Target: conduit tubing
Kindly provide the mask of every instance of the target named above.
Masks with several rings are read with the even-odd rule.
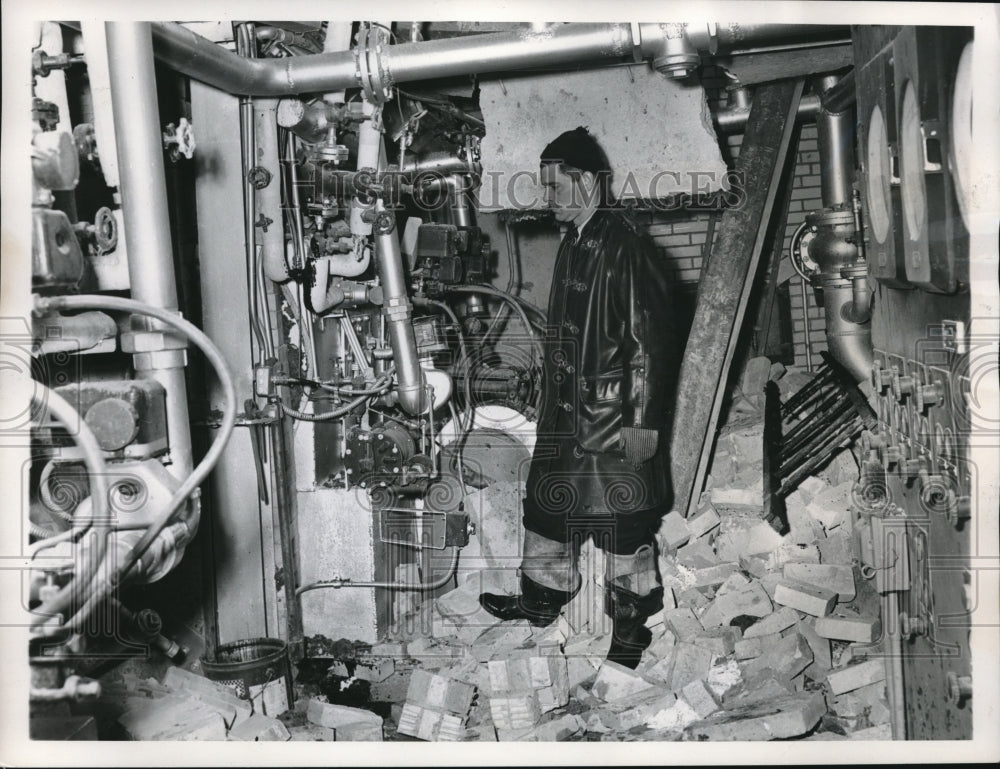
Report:
[[[331,580],[313,582],[296,589],[296,595],[299,596],[306,592],[317,589],[332,588],[336,589],[348,587],[361,588],[370,588],[409,591],[419,591],[423,592],[436,590],[447,584],[453,577],[457,569],[460,548],[453,547],[448,570],[443,576],[429,583],[394,582],[384,581],[354,581],[349,578],[335,578]]]
[[[451,76],[570,64],[593,59],[619,59],[632,54],[635,44],[631,24],[599,23],[574,23],[429,41],[405,43],[384,47],[379,57],[384,85]],[[176,23],[153,23],[153,33],[159,58],[177,71],[235,95],[278,96],[336,91],[360,86],[354,54],[348,51],[264,60],[247,61]],[[805,35],[813,38],[842,33],[847,27],[787,25],[706,25],[688,27],[686,33],[693,49],[712,51],[717,45],[742,47],[796,39]],[[660,24],[641,24],[642,51],[651,55],[660,48],[666,33]]]

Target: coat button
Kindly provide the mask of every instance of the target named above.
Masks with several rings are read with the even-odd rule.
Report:
[[[574,459],[580,459],[584,457],[584,452],[578,444],[574,444],[572,451]]]

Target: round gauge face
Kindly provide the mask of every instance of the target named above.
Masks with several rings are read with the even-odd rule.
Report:
[[[972,155],[972,66],[973,62],[972,51],[973,42],[968,42],[962,52],[957,69],[954,88],[951,119],[951,164],[957,199],[964,222],[969,228],[969,198]]]
[[[886,242],[890,226],[890,177],[891,173],[886,125],[880,106],[876,104],[873,109],[869,118],[867,144],[867,194],[869,206],[869,217],[875,239],[879,243]]]
[[[923,175],[924,161],[923,136],[915,89],[911,80],[904,85],[901,114],[900,141],[902,202],[908,240],[914,241],[920,240],[926,216],[926,195]]]

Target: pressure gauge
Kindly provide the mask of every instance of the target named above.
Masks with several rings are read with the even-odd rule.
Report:
[[[926,194],[923,175],[924,167],[924,143],[916,91],[912,81],[907,81],[904,88],[901,113],[900,141],[902,201],[908,241],[917,243],[921,240],[926,218]]]
[[[869,217],[874,237],[878,243],[885,243],[890,230],[890,183],[891,173],[886,123],[880,106],[876,104],[873,108],[868,122],[867,151],[867,194],[869,206]]]

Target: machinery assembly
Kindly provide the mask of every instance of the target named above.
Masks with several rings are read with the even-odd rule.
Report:
[[[30,687],[25,703],[31,739],[458,740],[977,740],[981,686],[973,649],[996,613],[996,357],[996,271],[996,175],[975,170],[986,137],[972,112],[994,104],[975,57],[998,40],[981,26],[357,21],[108,22],[82,19],[31,22],[30,148],[3,143],[5,156],[30,151],[30,285],[15,285],[28,321],[2,331],[27,350],[12,381],[28,397],[9,450],[24,492],[19,550]],[[665,597],[646,623],[653,637],[636,670],[600,660],[601,615],[601,576],[585,570],[582,587],[551,627],[490,620],[474,602],[481,589],[509,592],[522,555],[521,498],[546,408],[586,413],[619,387],[574,369],[555,343],[579,331],[546,311],[546,292],[588,295],[589,285],[550,286],[560,238],[593,238],[594,229],[560,235],[539,192],[537,155],[554,136],[583,124],[607,146],[616,207],[655,249],[677,292],[677,344],[685,350],[661,443],[669,446],[673,497],[650,556]],[[550,376],[584,381],[580,395],[546,404]],[[580,479],[552,479],[552,504],[580,492]],[[4,271],[21,255],[4,222]],[[603,547],[583,537],[583,559]]]

